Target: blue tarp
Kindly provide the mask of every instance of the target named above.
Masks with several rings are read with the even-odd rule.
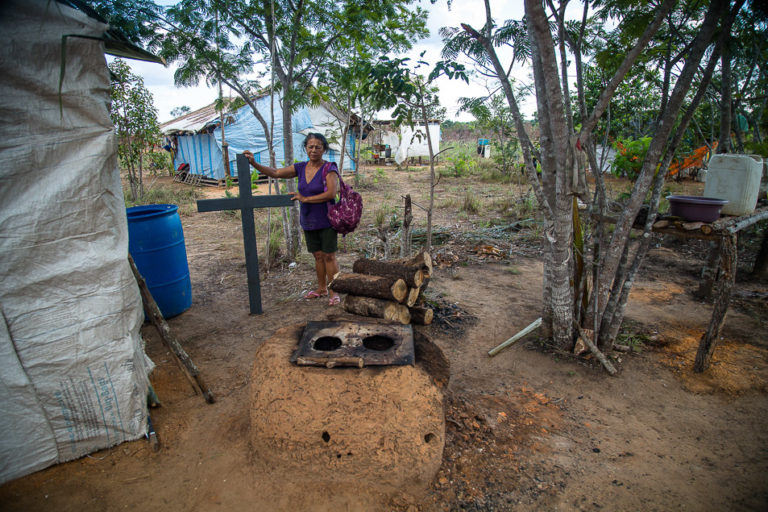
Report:
[[[177,135],[177,152],[174,164],[175,169],[184,162],[190,165],[189,172],[215,179],[225,179],[225,174],[221,146],[221,130],[218,126],[211,134]],[[225,126],[225,136],[229,146],[229,164],[231,176],[237,176],[236,155],[246,150],[253,152],[258,162],[269,163],[269,156],[265,134],[261,124],[253,114],[249,106],[244,106],[234,114],[235,121]],[[308,109],[302,108],[293,115],[292,123],[294,159],[299,160],[306,157],[303,146],[305,136],[302,132],[313,131],[313,125]],[[277,167],[287,166],[283,144],[282,111],[275,107],[274,139]],[[256,106],[265,118],[269,119],[270,105],[268,96],[257,100]],[[338,151],[329,150],[324,158],[330,161],[338,162]],[[353,151],[355,139],[350,135],[347,145]],[[347,159],[346,169],[350,167],[351,162]]]

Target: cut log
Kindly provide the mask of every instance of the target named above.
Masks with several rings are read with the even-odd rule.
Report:
[[[670,225],[670,221],[665,219],[662,219],[657,221],[653,224],[653,228],[656,229],[660,229],[668,227]]]
[[[424,273],[422,269],[416,266],[401,264],[403,263],[390,262],[367,259],[363,258],[354,262],[353,267],[353,272],[355,273],[379,276],[402,278],[409,287],[420,287],[424,279]]]
[[[411,323],[410,313],[407,307],[392,301],[368,297],[351,295],[347,295],[342,302],[343,309],[347,312],[363,316],[376,317],[405,324]]]
[[[403,279],[391,276],[381,276],[352,273],[338,273],[333,279],[329,286],[335,292],[340,293],[377,298],[402,302],[408,298],[409,291],[408,287]]]
[[[416,304],[420,296],[421,292],[421,287],[417,287],[408,289],[405,305],[410,308]]]
[[[432,309],[428,307],[422,306],[415,306],[413,307],[409,307],[409,311],[411,316],[411,323],[422,325],[428,325],[432,323],[434,317],[434,313]]]
[[[396,263],[420,268],[425,271],[425,275],[431,275],[433,268],[432,259],[429,253],[425,251],[423,251],[411,258],[404,258],[392,260],[393,263]]]
[[[704,223],[700,221],[695,221],[697,222],[686,222],[682,224],[682,228],[687,231],[691,231],[700,230],[704,224]]]

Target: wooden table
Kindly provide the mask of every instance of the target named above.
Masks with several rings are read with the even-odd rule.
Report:
[[[724,216],[712,223],[694,223],[662,218],[654,224],[653,232],[681,237],[716,241],[717,245],[710,255],[706,277],[699,289],[699,293],[706,296],[716,289],[713,313],[707,330],[701,338],[694,365],[694,371],[703,372],[709,367],[713,353],[718,342],[721,330],[724,323],[735,279],[737,264],[737,238],[740,231],[760,221],[768,218],[768,205],[757,209],[751,214],[740,216]]]

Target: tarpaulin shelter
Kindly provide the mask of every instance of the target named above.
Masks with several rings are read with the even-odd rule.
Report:
[[[184,163],[189,165],[188,173],[222,181],[226,176],[222,153],[222,143],[219,113],[212,104],[162,124],[160,128],[166,136],[173,151],[175,170]],[[234,111],[224,114],[224,137],[228,145],[229,168],[231,177],[237,176],[236,155],[248,149],[254,154],[257,161],[268,164],[269,156],[266,136],[262,125],[253,113],[250,106],[246,105]],[[336,141],[341,134],[340,123],[346,122],[346,117],[329,106],[323,105],[316,107],[303,107],[292,115],[293,155],[296,160],[306,159],[303,143],[306,134],[313,132],[322,133],[329,140],[330,148],[324,159],[339,163],[341,147]],[[278,168],[289,164],[285,159],[282,109],[276,107],[274,123],[274,146]],[[264,119],[270,124],[270,95],[265,95],[255,100],[256,107]],[[349,130],[345,150],[349,154],[354,154],[355,144],[354,130]],[[344,171],[355,171],[355,164],[348,155],[344,160]],[[275,102],[279,107],[279,99],[275,97]]]
[[[143,320],[142,299],[128,262],[128,228],[117,159],[117,142],[109,113],[110,79],[105,53],[159,62],[163,61],[130,44],[91,9],[75,0],[6,0],[0,3],[0,32],[5,38],[0,50],[0,237],[0,483],[141,436],[146,432],[148,375],[152,363],[145,356],[139,330]]]
[[[407,158],[422,157],[429,157],[429,150],[426,132],[423,123],[412,126],[402,125],[396,127],[394,121],[379,120],[372,122],[374,130],[369,140],[370,143],[383,145],[389,149],[389,153],[398,165],[402,164]],[[427,125],[432,144],[433,155],[440,151],[441,133],[440,122],[436,120],[430,120]]]

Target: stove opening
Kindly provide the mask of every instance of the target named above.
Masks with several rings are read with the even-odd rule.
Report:
[[[328,336],[324,336],[317,339],[313,344],[313,349],[320,351],[334,351],[340,348],[342,344],[341,338],[336,337]]]
[[[390,349],[394,346],[395,342],[392,338],[380,335],[373,335],[363,339],[363,345],[366,349],[376,351],[385,351]]]

